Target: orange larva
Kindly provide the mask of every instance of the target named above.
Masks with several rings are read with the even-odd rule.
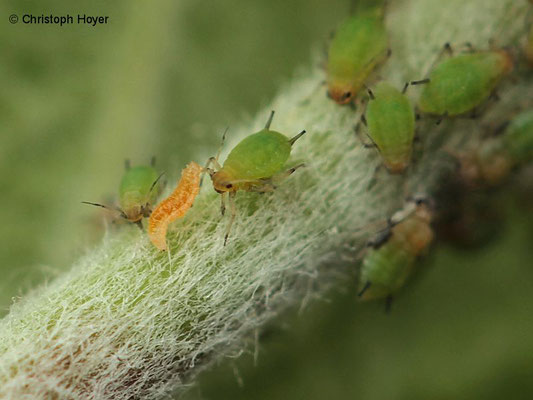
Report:
[[[166,233],[169,224],[175,220],[183,216],[192,205],[199,191],[200,185],[200,178],[203,168],[195,162],[190,162],[182,172],[181,178],[176,188],[170,196],[163,200],[152,212],[149,219],[148,234],[151,241],[159,250],[167,250],[166,239]]]

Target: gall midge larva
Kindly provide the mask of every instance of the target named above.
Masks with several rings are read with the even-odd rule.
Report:
[[[166,239],[166,233],[169,224],[175,220],[183,216],[192,205],[199,191],[200,178],[203,168],[195,162],[190,162],[182,172],[181,178],[175,190],[154,209],[150,216],[149,220],[148,235],[153,244],[160,250],[167,250]]]

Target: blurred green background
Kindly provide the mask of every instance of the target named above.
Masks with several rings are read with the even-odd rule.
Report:
[[[221,129],[256,113],[296,71],[311,62],[311,53],[325,46],[329,34],[349,9],[349,1],[282,0],[259,1],[229,0],[206,3],[194,1],[37,1],[5,0],[0,3],[0,81],[0,184],[3,214],[0,236],[0,315],[6,313],[12,298],[68,268],[71,262],[96,243],[104,233],[105,212],[79,204],[81,200],[112,202],[123,168],[123,160],[128,157],[134,165],[147,162],[153,154],[172,180],[193,156],[199,162],[217,149]],[[419,268],[424,272],[397,298],[391,315],[384,315],[382,304],[356,304],[353,287],[347,286],[344,294],[330,293],[330,301],[313,305],[301,314],[292,313],[269,328],[262,337],[257,367],[250,356],[229,360],[201,377],[201,385],[187,394],[187,399],[264,398],[302,399],[345,398],[381,399],[387,398],[529,398],[533,390],[533,274],[530,245],[533,235],[530,216],[524,219],[523,211],[509,211],[496,239],[479,249],[466,251],[442,245]],[[8,15],[38,14],[109,15],[109,24],[94,27],[74,24],[65,26],[9,24]],[[515,210],[514,198],[503,203]],[[245,386],[239,386],[235,371],[240,375]]]

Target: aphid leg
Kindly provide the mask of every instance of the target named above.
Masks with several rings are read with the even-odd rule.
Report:
[[[377,148],[377,145],[373,142],[371,137],[367,134],[363,134],[360,129],[360,125],[356,125],[354,129],[355,134],[357,138],[361,141],[362,147],[367,148]],[[363,114],[361,118],[361,121],[363,125],[367,126],[366,119]],[[366,139],[370,139],[370,143],[367,142]]]
[[[156,163],[156,156],[152,156],[150,161],[150,165],[153,167],[155,167]]]
[[[236,194],[236,192],[229,192],[229,203],[231,215],[230,216],[230,220],[228,224],[224,238],[224,247],[227,243],[227,242],[231,229],[231,228],[236,216],[236,208],[234,198]]]
[[[270,192],[273,192],[277,187],[273,182],[274,177],[269,179],[265,179],[259,184],[255,184],[251,186],[250,185],[249,191],[254,192],[258,192],[256,193],[262,194]]]
[[[466,52],[470,53],[474,53],[476,50],[472,43],[467,41],[467,42],[464,43],[465,48],[467,49]]]
[[[448,42],[446,42],[443,47],[442,53],[448,53],[449,55],[453,55],[453,49],[450,43]]]
[[[125,159],[124,163],[125,167],[125,170],[129,170],[131,167],[131,163],[130,159]]]
[[[385,312],[386,314],[390,314],[392,307],[393,298],[392,295],[388,295],[385,300]]]
[[[429,78],[425,78],[425,79],[408,82],[407,81],[402,91],[403,95],[404,94],[406,93],[408,88],[411,84],[412,86],[416,85],[427,84],[431,81],[430,80]]]
[[[138,226],[141,231],[143,231],[143,227],[142,222],[143,221],[139,220],[135,222],[135,225]]]
[[[493,136],[499,136],[503,134],[510,123],[510,121],[509,120],[504,122],[494,129],[494,131],[490,133],[488,137]],[[488,128],[487,131],[490,131]]]
[[[300,137],[306,133],[306,130],[303,130],[295,136],[289,140],[289,144],[292,146]]]
[[[371,247],[374,249],[378,249],[388,241],[392,235],[391,223],[389,222],[388,221],[389,226],[377,234],[375,238],[368,241],[367,243],[367,247]]]
[[[215,171],[209,167],[213,164],[218,171],[222,168],[220,164],[219,164],[216,157],[210,157],[207,161],[203,169],[202,174],[199,185],[202,186],[203,182],[203,179],[206,172],[211,176],[215,173]]]
[[[446,118],[448,115],[448,111],[445,112],[445,113],[440,116],[439,117],[437,121],[436,120],[436,124],[437,126],[441,124],[444,118]]]
[[[372,101],[373,99],[374,101],[375,97],[372,91],[368,86],[364,85],[363,85],[367,91],[369,96]]]
[[[223,192],[220,197],[221,201],[220,207],[221,215],[223,216],[225,215],[226,205],[226,193],[228,192]]]
[[[276,111],[272,110],[270,115],[268,119],[264,129],[267,130],[269,130],[274,117],[275,112]]]
[[[372,283],[369,281],[367,281],[363,287],[357,294],[358,297],[362,297],[367,290],[371,287]]]

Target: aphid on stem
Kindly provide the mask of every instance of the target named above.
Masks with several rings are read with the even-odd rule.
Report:
[[[384,164],[390,173],[395,174],[403,173],[408,166],[411,158],[412,146],[415,135],[415,112],[405,93],[409,85],[407,82],[401,92],[385,81],[377,83],[374,90],[368,89],[369,97],[367,108],[361,120],[368,129],[368,136],[379,151],[383,159]]]
[[[119,187],[119,207],[109,206],[102,204],[83,201],[82,203],[104,208],[116,213],[121,218],[135,224],[142,230],[142,217],[149,217],[152,211],[152,207],[156,201],[162,189],[160,180],[164,173],[159,174],[154,167],[155,163],[155,159],[153,156],[150,166],[143,166],[131,167],[129,160],[125,160],[125,172],[121,180]]]
[[[402,287],[414,268],[416,259],[426,251],[433,239],[434,234],[430,224],[433,217],[432,205],[425,197],[418,197],[408,201],[405,208],[392,216],[388,223],[388,227],[367,244],[368,248],[359,273],[358,298],[363,301],[384,298],[387,302],[387,309],[390,308],[393,293]]]
[[[328,53],[327,74],[328,96],[339,104],[347,104],[352,102],[373,70],[387,58],[390,53],[388,46],[388,38],[384,22],[384,4],[370,6],[356,13],[347,19],[337,30],[331,42]]]
[[[479,145],[469,150],[460,152],[447,151],[459,160],[459,174],[465,184],[470,187],[476,188],[481,186],[494,185],[501,183],[515,167],[533,160],[533,110],[527,110],[520,113],[496,130],[497,135],[488,138]]]
[[[224,238],[224,244],[226,244],[233,223],[236,215],[236,209],[234,199],[237,191],[243,191],[263,193],[275,191],[277,183],[289,176],[305,164],[300,164],[285,170],[287,161],[290,155],[293,144],[304,134],[305,130],[290,139],[284,135],[269,129],[274,116],[274,111],[272,111],[264,129],[248,136],[235,146],[228,156],[222,167],[218,161],[220,149],[215,157],[209,158],[205,168],[211,178],[214,190],[221,194],[221,211],[223,216],[226,208],[226,201],[228,201],[231,214]],[[223,141],[225,137],[225,131]]]
[[[442,53],[448,53],[452,56],[433,67],[428,80],[413,82],[413,84],[425,83],[424,87],[418,102],[418,107],[421,112],[434,115],[440,117],[439,122],[445,117],[453,117],[473,111],[486,100],[491,97],[501,79],[513,69],[513,61],[509,52],[503,49],[496,49],[485,51],[476,51],[468,44],[469,51],[458,55],[454,56],[451,47],[447,42]]]

